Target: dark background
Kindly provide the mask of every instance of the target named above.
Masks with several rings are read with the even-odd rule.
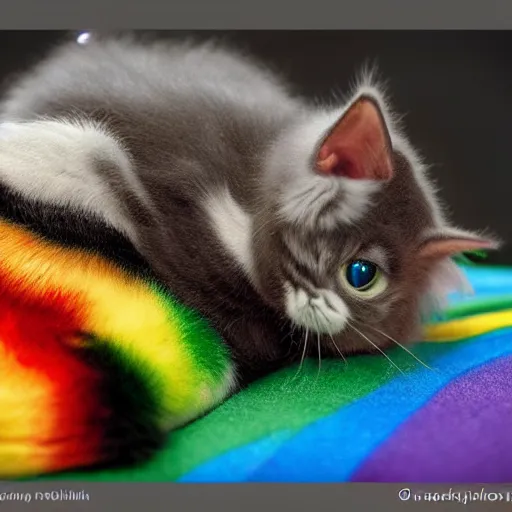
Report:
[[[333,91],[343,92],[362,64],[367,61],[376,62],[389,87],[393,104],[398,112],[405,115],[405,124],[412,142],[425,156],[440,187],[442,197],[448,205],[454,222],[466,228],[491,230],[506,241],[503,250],[489,257],[489,262],[512,264],[512,230],[509,226],[508,206],[512,199],[512,141],[511,132],[512,110],[512,31],[291,31],[244,31],[223,33],[193,33],[197,37],[219,36],[250,51],[286,75],[302,94],[318,98],[331,98]],[[4,31],[0,33],[0,46],[3,50],[0,60],[0,79],[8,79],[38,59],[62,38],[76,37],[76,33],[41,31],[12,32]],[[180,37],[191,32],[160,32],[157,37]]]

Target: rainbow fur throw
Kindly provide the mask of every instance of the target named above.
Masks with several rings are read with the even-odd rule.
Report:
[[[4,190],[0,231],[0,478],[27,476],[116,461],[127,462],[157,447],[167,430],[182,425],[213,407],[226,396],[232,383],[232,372],[227,350],[218,336],[196,313],[181,306],[152,279],[142,265],[127,264],[121,241],[95,240],[106,255],[87,247],[84,241],[90,233],[99,233],[89,225],[91,219],[79,219],[71,231],[64,230],[66,212],[47,213],[24,207],[20,198],[7,198]],[[138,446],[138,454],[130,448]]]

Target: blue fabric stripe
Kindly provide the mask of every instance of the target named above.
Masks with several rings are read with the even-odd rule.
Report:
[[[257,441],[244,446],[211,460],[196,468],[180,479],[178,482],[187,483],[234,483],[240,481],[240,474],[250,474],[258,468],[265,461],[269,459],[280,446],[291,438],[295,434],[290,431],[280,431]]]
[[[188,482],[253,481],[339,482],[348,480],[353,472],[373,450],[389,437],[396,428],[449,382],[468,371],[492,360],[512,353],[512,329],[488,334],[461,344],[430,364],[440,371],[434,372],[421,368],[404,376],[399,376],[367,396],[312,424],[287,441],[287,433],[273,435],[222,455],[196,468],[182,479]]]
[[[453,294],[449,296],[449,302],[454,305],[463,302],[469,302],[473,300],[479,300],[492,298],[500,296],[512,296],[512,269],[485,267],[465,267],[463,269],[473,288],[474,294],[469,296],[462,296],[459,294]]]
[[[492,292],[496,295],[512,293],[512,268],[475,267],[465,267],[464,271],[466,275],[471,283],[476,295]]]
[[[469,303],[477,301],[479,302],[483,300],[500,298],[506,297],[512,299],[512,291],[500,291],[495,289],[493,290],[479,291],[478,295],[472,296],[462,296],[454,294],[448,297],[449,305],[458,305],[464,303]]]

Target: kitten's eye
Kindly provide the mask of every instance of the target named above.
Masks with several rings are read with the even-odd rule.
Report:
[[[371,262],[366,260],[359,259],[353,261],[348,264],[343,266],[341,278],[344,285],[348,290],[357,294],[367,296],[375,296],[382,292],[387,286],[387,281],[385,277],[378,267],[378,266]]]

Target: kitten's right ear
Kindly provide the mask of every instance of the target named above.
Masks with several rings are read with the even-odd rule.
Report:
[[[319,173],[330,176],[338,176],[358,180],[390,180],[393,174],[392,146],[390,136],[382,113],[378,104],[373,98],[366,96],[361,96],[353,103],[337,122],[323,141],[316,157],[316,168]]]
[[[485,238],[471,232],[466,231],[454,228],[446,228],[428,233],[420,245],[417,254],[420,259],[424,261],[438,261],[464,253],[479,250],[497,250],[501,245],[499,241],[489,238]]]

